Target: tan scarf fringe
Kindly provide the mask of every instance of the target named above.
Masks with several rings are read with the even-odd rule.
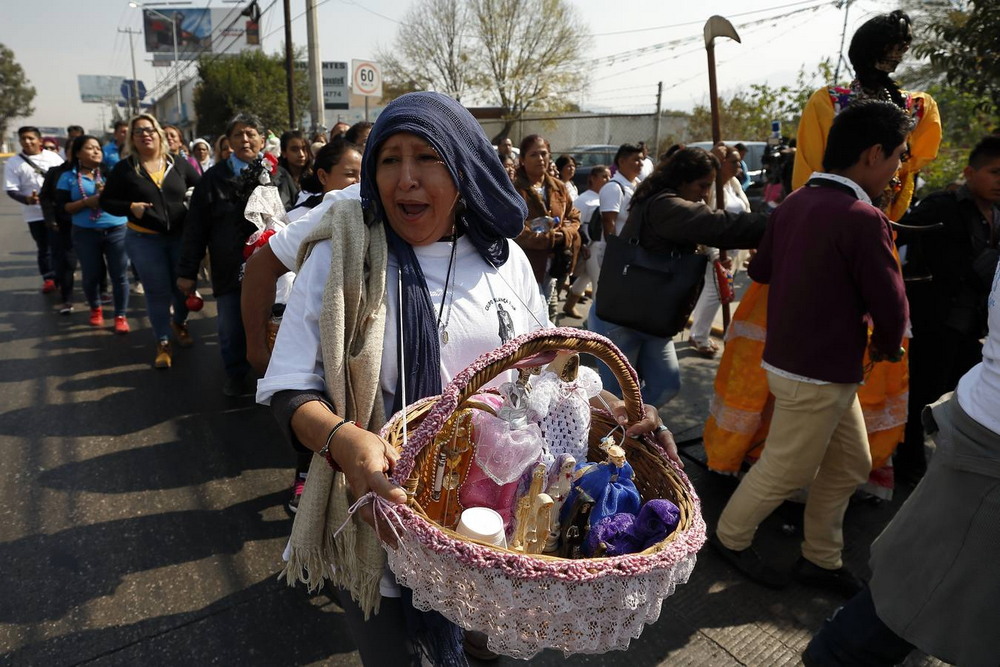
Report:
[[[331,240],[332,250],[330,271],[323,295],[323,307],[320,319],[321,345],[329,399],[337,413],[376,432],[385,421],[379,379],[385,324],[385,280],[388,254],[384,230],[380,225],[366,226],[358,200],[343,200],[331,207],[300,247],[298,262],[300,267],[318,241]],[[381,597],[379,583],[386,565],[386,555],[373,529],[356,515],[351,517],[348,512],[352,499],[343,474],[335,474],[324,459],[314,455],[292,530],[289,559],[279,576],[291,586],[299,580],[314,592],[328,579],[334,585],[348,590],[367,618],[378,610]]]

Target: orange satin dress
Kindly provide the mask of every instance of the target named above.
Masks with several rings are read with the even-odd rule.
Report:
[[[719,472],[737,473],[744,461],[759,459],[768,431],[773,403],[761,363],[766,333],[767,285],[751,283],[733,316],[714,384],[715,391],[703,435],[709,468]],[[884,497],[891,494],[892,476],[885,466],[903,436],[907,415],[908,385],[908,364],[881,362],[872,367],[858,393],[867,428],[873,463],[869,490]],[[899,220],[909,207],[918,171],[936,157],[941,138],[940,116],[935,101],[926,93],[907,94],[907,109],[918,122],[909,139],[910,158],[897,171],[898,185],[891,191],[886,212],[890,220]],[[851,89],[832,87],[820,89],[812,95],[803,112],[799,127],[793,177],[793,188],[803,185],[814,171],[820,171],[828,133],[836,113],[850,103],[854,93]],[[863,364],[869,368],[867,353]]]

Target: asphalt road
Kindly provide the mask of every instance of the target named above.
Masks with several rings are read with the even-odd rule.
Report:
[[[69,317],[57,314],[57,297],[40,293],[33,246],[17,204],[3,196],[0,205],[0,527],[0,665],[360,665],[337,605],[324,593],[312,595],[277,581],[280,555],[292,523],[284,508],[294,459],[268,412],[247,398],[224,398],[212,299],[189,321],[197,345],[177,352],[170,371],[153,370],[153,340],[141,296],[133,296],[129,309],[132,332],[124,337],[90,327],[78,288],[76,313]],[[690,581],[664,604],[660,618],[626,652],[568,658],[547,651],[530,662],[539,665],[794,665],[812,633],[840,602],[834,597],[797,586],[776,593],[742,579],[708,551],[703,551]],[[684,390],[663,412],[680,438],[697,438],[707,409],[716,362],[696,357],[681,343]],[[847,517],[848,563],[865,573],[868,547],[901,501],[852,505]],[[798,537],[783,530],[802,510],[788,505],[760,528],[760,550],[787,567],[797,558]],[[685,449],[689,471],[701,495],[707,522],[712,526],[735,482],[703,471],[697,443]],[[913,656],[910,664],[940,664]]]

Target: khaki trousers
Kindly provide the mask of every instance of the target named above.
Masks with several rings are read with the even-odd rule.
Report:
[[[742,550],[751,545],[757,527],[778,505],[802,488],[809,487],[805,509],[803,557],[820,567],[836,569],[842,566],[843,534],[843,518],[850,498],[857,486],[865,481],[870,473],[871,459],[864,421],[857,395],[858,384],[814,384],[796,381],[767,372],[769,387],[775,398],[774,413],[762,457],[743,479],[726,506],[719,520],[717,537],[729,549]]]

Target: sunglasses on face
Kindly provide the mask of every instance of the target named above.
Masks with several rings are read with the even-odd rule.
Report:
[[[151,127],[138,127],[133,130],[134,134],[143,136],[148,135],[152,135],[156,134],[155,128]]]
[[[56,146],[49,144],[47,144],[42,147],[46,150],[56,151],[58,150]]]

